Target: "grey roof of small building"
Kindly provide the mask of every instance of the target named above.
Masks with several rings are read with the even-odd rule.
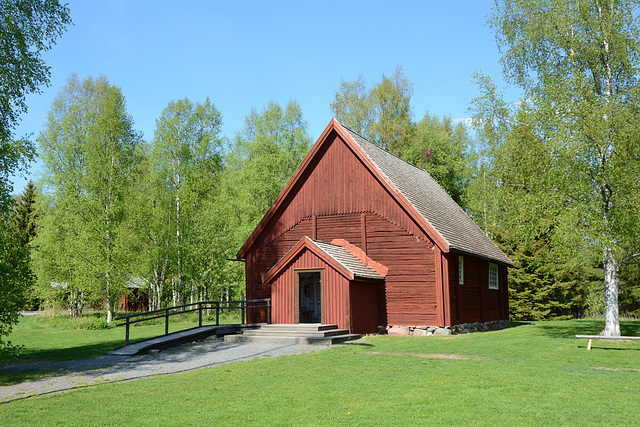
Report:
[[[338,245],[309,238],[312,242],[328,255],[342,265],[348,270],[353,273],[354,277],[368,279],[385,279],[376,270],[362,262],[361,260],[344,247]]]
[[[354,132],[343,126],[346,131],[363,150],[370,159],[388,179],[404,196],[418,212],[448,244],[451,250],[474,255],[499,262],[508,265],[512,265],[511,261],[425,170],[419,168],[382,149]]]

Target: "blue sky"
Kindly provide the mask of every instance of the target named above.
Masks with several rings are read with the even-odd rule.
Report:
[[[472,98],[479,94],[472,80],[473,71],[481,71],[501,83],[499,55],[494,36],[486,23],[493,1],[365,1],[355,0],[333,1],[143,1],[105,0],[101,1],[71,0],[69,4],[74,24],[44,57],[52,72],[51,86],[27,99],[28,113],[24,115],[17,134],[39,133],[52,102],[73,71],[81,78],[103,74],[123,91],[129,112],[147,140],[152,140],[156,119],[171,100],[188,97],[193,101],[202,101],[208,97],[223,114],[223,134],[230,138],[243,127],[245,116],[254,108],[260,109],[272,99],[284,106],[289,99],[296,99],[300,104],[314,142],[331,119],[330,104],[342,80],[353,80],[361,73],[368,83],[377,82],[383,73],[391,75],[397,65],[402,66],[404,74],[414,86],[412,101],[414,119],[419,120],[426,112],[455,119],[468,117],[467,108]],[[14,193],[22,192],[27,180],[15,177]],[[28,177],[37,178],[39,167],[36,163]]]

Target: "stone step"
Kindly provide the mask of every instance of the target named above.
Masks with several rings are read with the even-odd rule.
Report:
[[[305,344],[328,345],[336,344],[352,340],[359,339],[361,336],[357,334],[348,334],[326,337],[300,336],[254,335],[236,334],[234,335],[225,335],[224,342],[244,342],[267,343],[294,344]]]
[[[342,329],[316,330],[311,329],[307,330],[284,328],[260,328],[262,329],[244,330],[243,335],[258,336],[296,336],[319,337],[325,337],[343,335],[348,334],[348,330]]]

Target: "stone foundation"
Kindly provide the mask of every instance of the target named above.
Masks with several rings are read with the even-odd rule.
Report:
[[[409,326],[405,325],[381,326],[378,329],[380,334],[388,334],[392,336],[441,336],[463,334],[469,333],[503,329],[510,326],[509,320],[500,320],[498,321],[493,321],[480,323],[480,322],[462,324],[449,327],[423,326]]]

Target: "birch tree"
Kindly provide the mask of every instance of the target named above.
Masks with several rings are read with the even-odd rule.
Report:
[[[412,115],[410,102],[413,91],[413,86],[405,77],[400,66],[397,66],[391,78],[383,74],[380,80],[369,91],[362,75],[352,82],[344,81],[336,92],[331,108],[332,113],[337,120],[347,127],[383,148],[395,153],[410,141],[413,128],[411,121]]]
[[[221,166],[221,156],[222,142],[221,133],[222,115],[207,98],[204,103],[194,103],[186,98],[178,101],[171,101],[157,120],[151,158],[152,178],[157,186],[155,190],[167,194],[167,199],[157,193],[157,214],[165,224],[171,224],[173,239],[167,249],[170,253],[164,252],[171,258],[173,303],[177,305],[184,304],[188,293],[195,294],[192,284],[185,284],[185,278],[189,276],[194,280],[193,273],[197,266],[191,262],[194,252],[191,247],[196,239],[198,231],[193,226],[199,214],[206,205],[206,201],[214,195]]]
[[[283,109],[277,102],[271,101],[260,111],[253,109],[246,118],[244,128],[237,133],[225,158],[225,168],[216,213],[227,219],[217,230],[221,240],[225,242],[224,253],[227,258],[234,258],[237,252],[266,213],[309,151],[311,142],[300,105],[293,99]],[[244,284],[244,266],[237,262],[226,262],[220,272],[225,279],[225,283],[234,283],[242,291]]]
[[[57,1],[47,0],[16,1],[12,0],[0,0],[0,267],[0,366],[2,366],[11,354],[15,354],[16,348],[4,339],[9,334],[19,318],[18,310],[22,309],[23,295],[26,288],[24,280],[29,280],[29,275],[25,275],[21,268],[17,268],[18,256],[28,256],[28,251],[21,245],[15,243],[14,236],[9,226],[8,218],[13,207],[11,197],[13,185],[10,180],[11,175],[25,171],[35,155],[34,145],[29,136],[17,137],[15,133],[21,115],[27,111],[26,95],[40,92],[40,87],[50,85],[50,70],[42,58],[42,53],[50,49],[71,22],[68,8]]]
[[[502,64],[505,77],[523,90],[523,102],[527,104],[536,136],[545,140],[554,159],[550,167],[556,177],[549,193],[563,197],[564,236],[573,238],[576,246],[588,247],[600,252],[604,273],[605,327],[602,333],[608,336],[619,335],[618,290],[621,269],[640,259],[640,197],[640,165],[638,76],[640,32],[637,23],[638,1],[593,0],[508,0],[497,3],[490,21],[502,53]]]
[[[110,84],[103,75],[93,80],[90,76],[82,82],[73,74],[54,101],[43,130],[39,136],[40,150],[45,169],[44,175],[45,187],[50,191],[54,207],[64,209],[66,218],[70,223],[68,229],[73,235],[67,237],[66,242],[74,241],[75,252],[71,254],[73,273],[80,288],[105,301],[107,315],[107,322],[111,322],[117,299],[122,293],[130,272],[129,258],[126,197],[131,190],[138,161],[136,154],[141,138],[133,127],[133,119],[127,114],[124,98],[119,88]]]

